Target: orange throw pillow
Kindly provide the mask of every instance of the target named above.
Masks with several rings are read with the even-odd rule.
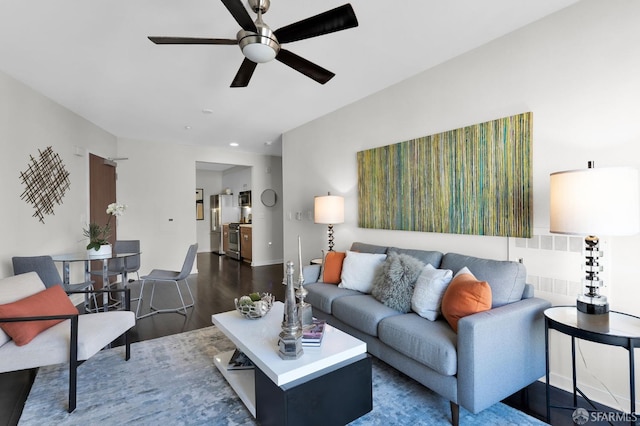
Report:
[[[347,253],[341,252],[329,251],[326,255],[324,263],[322,282],[326,283],[335,284],[339,284],[341,281],[341,274],[343,262]]]
[[[42,291],[12,303],[0,305],[0,318],[25,317],[56,315],[78,314],[78,311],[60,285],[56,285]],[[64,320],[43,320],[39,321],[6,322],[0,323],[0,327],[8,335],[12,338],[17,346],[22,346],[27,344],[41,332],[63,321]]]
[[[492,297],[491,288],[486,281],[478,281],[472,274],[464,273],[454,277],[444,294],[441,307],[442,314],[453,329],[457,334],[458,328],[458,321],[463,317],[491,309],[492,301]]]

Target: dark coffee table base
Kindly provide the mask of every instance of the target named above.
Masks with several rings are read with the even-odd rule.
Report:
[[[255,372],[256,418],[262,426],[276,425],[303,425],[307,426],[318,425],[326,426],[335,425],[344,425],[358,418],[372,410],[372,363],[370,355],[363,355],[363,357],[312,379],[295,381],[280,388],[256,367]]]

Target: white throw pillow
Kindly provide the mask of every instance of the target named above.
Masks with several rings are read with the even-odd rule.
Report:
[[[469,269],[469,268],[465,266],[457,272],[454,276],[454,278],[462,274],[469,274],[473,276],[475,279],[475,277]]]
[[[416,281],[413,295],[411,301],[411,306],[412,310],[422,317],[434,322],[441,313],[441,305],[442,299],[447,288],[453,277],[452,270],[437,269],[428,263],[424,268]]]
[[[374,276],[376,271],[384,262],[386,258],[386,254],[359,253],[360,252],[347,251],[343,263],[341,275],[341,281],[338,287],[356,290],[366,294],[371,293],[372,289]]]

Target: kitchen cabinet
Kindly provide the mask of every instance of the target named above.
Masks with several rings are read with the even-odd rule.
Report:
[[[223,224],[222,227],[223,252],[228,252],[229,248],[229,225],[227,224]]]
[[[240,231],[241,245],[240,243],[241,257],[247,262],[251,263],[252,255],[252,228],[249,226],[244,226],[240,225]]]

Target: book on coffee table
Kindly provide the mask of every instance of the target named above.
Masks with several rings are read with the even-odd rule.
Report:
[[[308,328],[303,330],[303,332],[301,344],[304,346],[320,346],[323,338],[326,321],[313,318],[313,324]]]
[[[236,349],[230,359],[227,366],[227,370],[241,370],[250,369],[254,368],[254,364],[252,362],[243,352],[238,349]]]

